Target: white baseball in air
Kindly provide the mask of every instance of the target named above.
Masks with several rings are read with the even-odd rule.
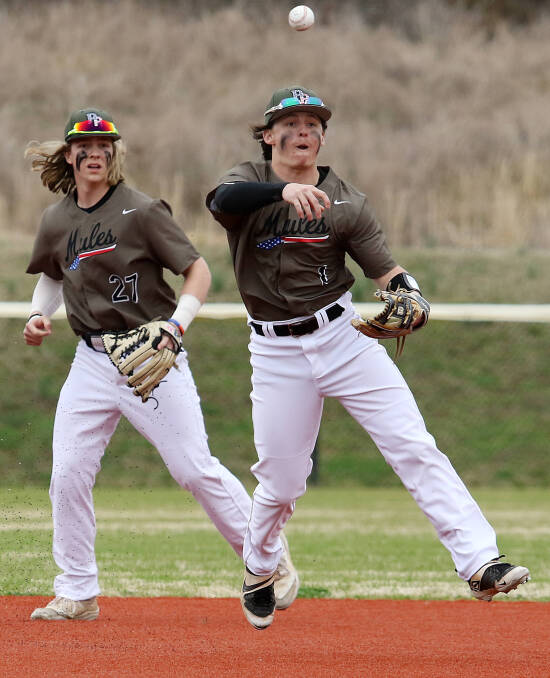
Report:
[[[294,29],[298,31],[302,31],[306,30],[312,26],[315,20],[314,13],[308,6],[300,5],[295,7],[289,12],[288,19],[289,25]]]

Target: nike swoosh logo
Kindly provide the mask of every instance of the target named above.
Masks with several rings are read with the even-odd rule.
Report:
[[[346,203],[351,204],[351,201],[344,200],[342,201],[338,200],[334,200],[334,205],[338,205]]]
[[[128,209],[130,210],[124,209],[122,210],[122,214],[125,215],[134,211],[136,211],[137,208],[132,208],[134,209]]]

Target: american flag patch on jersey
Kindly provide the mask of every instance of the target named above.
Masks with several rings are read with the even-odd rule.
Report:
[[[71,264],[67,269],[72,271],[78,269],[80,264],[80,260],[87,258],[100,254],[106,253],[112,251],[116,248],[116,243],[109,247],[108,247],[81,253],[77,255]]]
[[[329,235],[314,237],[286,236],[278,236],[262,241],[257,244],[258,249],[270,250],[279,245],[285,243],[299,243],[314,244],[328,239]]]

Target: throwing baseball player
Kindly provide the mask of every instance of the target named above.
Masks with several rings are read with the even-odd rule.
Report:
[[[446,457],[435,446],[404,378],[377,339],[398,338],[401,352],[404,337],[427,322],[430,308],[414,278],[393,260],[381,228],[364,195],[342,179],[329,167],[317,165],[317,157],[325,141],[330,109],[316,93],[299,86],[276,90],[265,109],[264,122],[251,130],[263,149],[263,161],[241,163],[226,173],[205,200],[208,207],[227,232],[237,283],[248,314],[253,389],[251,395],[255,442],[259,460],[251,469],[258,480],[244,544],[245,573],[241,599],[245,617],[258,630],[271,625],[275,611],[274,583],[281,550],[277,537],[294,510],[296,500],[304,493],[312,465],[311,456],[319,430],[324,397],[336,397],[369,434],[434,527],[441,542],[450,552],[459,576],[468,582],[475,598],[490,600],[499,592],[507,593],[529,579],[529,569],[501,562],[494,532]],[[354,310],[349,289],[355,280],[344,262],[348,253],[379,288],[375,295],[385,304],[378,317],[362,320]]]
[[[63,191],[65,198],[44,210],[27,273],[41,274],[32,297],[32,311],[23,332],[27,344],[38,347],[52,332],[50,317],[64,300],[70,326],[80,339],[68,377],[60,393],[53,432],[53,462],[50,492],[54,525],[53,556],[62,573],[54,579],[55,600],[31,613],[31,619],[58,620],[66,619],[93,620],[100,614],[96,598],[100,592],[94,546],[96,532],[92,491],[105,449],[122,415],[156,447],[175,481],[193,494],[227,542],[241,558],[244,536],[252,502],[241,483],[210,453],[199,399],[182,342],[184,334],[204,301],[210,285],[210,269],[172,217],[169,205],[128,187],[123,179],[121,138],[111,116],[93,107],[72,113],[65,128],[64,141],[30,145],[25,154],[34,156],[33,169],[41,172],[42,182],[53,192]],[[275,546],[283,555],[278,563],[277,606],[283,610],[296,598],[299,582],[283,537]],[[163,277],[164,267],[184,277],[179,301]]]

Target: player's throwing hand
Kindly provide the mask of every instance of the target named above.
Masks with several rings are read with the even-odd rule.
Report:
[[[294,206],[300,218],[306,217],[309,221],[314,217],[320,219],[324,210],[330,208],[330,200],[327,194],[320,189],[312,185],[293,183],[289,183],[284,188],[282,192],[283,199]]]

